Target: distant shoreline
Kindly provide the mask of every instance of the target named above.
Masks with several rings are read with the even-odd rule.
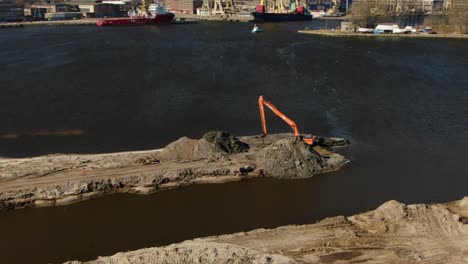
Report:
[[[65,26],[88,25],[96,25],[96,23],[105,18],[81,18],[83,19],[71,20],[65,20],[43,21],[28,21],[14,22],[0,23],[0,28],[18,28],[36,26]],[[233,22],[242,22],[244,23],[253,21],[253,16],[228,15],[220,16],[222,15],[202,16],[193,14],[189,14],[177,13],[175,17],[183,20],[181,21],[173,21],[173,24],[178,24],[193,23],[201,21]],[[346,19],[343,17],[322,17],[318,18],[314,18],[313,20],[341,20]]]
[[[468,34],[369,34],[350,32],[335,31],[327,30],[298,30],[298,33],[307,34],[327,36],[342,37],[366,37],[389,38],[464,38],[468,39]]]
[[[95,26],[98,21],[103,20],[103,18],[84,18],[86,19],[72,20],[68,20],[46,21],[42,21],[20,22],[12,22],[0,24],[0,28],[17,28],[30,27],[53,26],[86,26],[93,25]],[[186,24],[197,23],[199,20],[190,19],[183,21],[174,21],[170,24]]]
[[[83,18],[85,19],[71,20],[66,20],[44,21],[36,21],[14,22],[9,22],[1,24],[0,23],[0,28],[16,28],[21,27],[42,26],[59,26],[80,25],[96,25],[97,22],[103,19],[95,18]]]
[[[106,18],[82,18],[84,19],[70,20],[64,20],[42,21],[28,21],[14,22],[0,23],[0,28],[17,28],[37,26],[65,26],[88,25],[95,25],[99,21]],[[176,18],[182,19],[182,21],[178,21],[174,20],[171,24],[183,24],[194,23],[200,21],[209,21],[232,22],[250,22],[253,18],[253,17],[233,15],[228,17],[229,16],[205,16],[182,14],[176,14]]]

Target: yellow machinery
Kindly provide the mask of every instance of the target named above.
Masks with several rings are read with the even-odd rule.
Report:
[[[149,3],[149,0],[142,0],[142,11],[145,15],[148,11]]]

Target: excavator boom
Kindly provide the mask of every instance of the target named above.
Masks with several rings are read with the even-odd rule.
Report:
[[[289,125],[290,125],[293,130],[293,132],[294,136],[299,137],[306,143],[313,146],[315,137],[309,138],[305,138],[301,135],[295,122],[284,114],[270,102],[266,100],[265,100],[263,96],[260,96],[258,101],[259,105],[260,114],[262,125],[262,136],[266,136],[267,134],[267,130],[264,106],[266,106],[270,109],[278,116],[282,119]]]

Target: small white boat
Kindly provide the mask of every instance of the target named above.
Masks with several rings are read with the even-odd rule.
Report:
[[[254,33],[261,32],[264,30],[261,29],[255,24],[251,32]]]
[[[374,31],[374,29],[370,28],[358,28],[358,31],[356,32],[361,33],[373,33]]]
[[[381,24],[377,26],[376,29],[377,32],[395,34],[409,34],[413,32],[413,28],[409,26],[405,27],[404,29],[400,29],[398,25],[394,24]]]

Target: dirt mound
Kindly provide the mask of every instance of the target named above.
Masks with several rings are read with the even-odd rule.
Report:
[[[124,263],[146,263],[150,264],[163,263],[173,264],[198,263],[227,263],[234,264],[238,263],[273,264],[277,264],[296,263],[291,259],[284,256],[273,254],[264,254],[254,250],[239,246],[224,243],[204,242],[187,241],[182,243],[160,248],[154,248],[144,249],[123,253],[119,253],[109,257],[101,257],[96,260],[86,263],[98,263],[102,264],[109,263],[115,264]],[[70,264],[76,264],[81,262],[67,262]]]
[[[268,175],[273,175],[279,178],[298,178],[309,177],[329,167],[329,165],[324,157],[320,155],[310,146],[301,141],[294,139],[281,139],[277,141],[259,151],[256,156],[258,160],[259,167]]]
[[[210,160],[217,160],[232,154],[248,151],[249,145],[240,141],[239,139],[226,132],[216,131],[206,133],[201,139],[192,139],[185,137],[183,137],[167,146],[158,154],[158,158],[162,160],[172,160],[189,161],[205,159]]]
[[[445,205],[438,204],[428,205],[424,204],[406,205],[393,200],[385,203],[373,211],[349,217],[349,220],[371,233],[380,234],[406,236],[410,235],[417,236],[423,236],[434,235],[439,236],[468,235],[468,225],[464,224],[461,216],[450,211]]]

